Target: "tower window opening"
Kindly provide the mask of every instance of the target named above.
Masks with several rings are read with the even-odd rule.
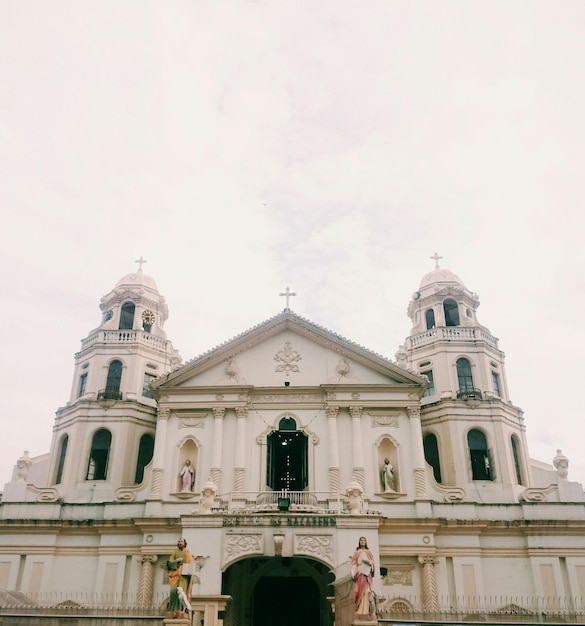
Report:
[[[78,398],[79,398],[85,395],[88,375],[87,372],[81,375],[79,379]]]
[[[111,433],[106,429],[100,429],[93,436],[86,477],[87,480],[106,480],[108,465],[111,443]]]
[[[459,311],[457,302],[450,298],[443,301],[443,306],[446,326],[459,326],[460,324]]]
[[[440,465],[438,443],[436,435],[432,433],[426,433],[423,438],[423,442],[424,454],[426,462],[432,467],[435,480],[438,484],[442,482],[441,470]]]
[[[135,304],[131,302],[127,302],[122,305],[121,309],[120,318],[119,329],[133,329],[134,322],[135,308]]]
[[[105,391],[101,395],[106,399],[120,399],[120,388],[123,366],[122,362],[118,360],[114,360],[109,365]]]
[[[158,377],[156,375],[151,373],[145,372],[143,381],[142,396],[149,398],[154,398],[154,395],[149,385]]]
[[[435,316],[434,311],[433,309],[429,309],[425,312],[426,330],[430,329],[435,328]]]
[[[483,432],[477,429],[471,429],[467,437],[471,463],[472,475],[472,480],[493,480],[493,472],[491,456],[488,449],[486,437]]]
[[[518,485],[523,485],[521,470],[519,453],[517,439],[516,435],[512,435],[511,440],[511,445],[514,465],[516,481]]]
[[[420,372],[427,377],[429,381],[428,385],[423,394],[423,397],[426,397],[434,395],[435,391],[433,371],[431,370]]]
[[[144,469],[151,461],[153,457],[154,445],[154,438],[149,434],[144,434],[140,440],[136,470],[135,475],[135,483],[138,484],[142,483],[144,475]]]
[[[66,433],[61,440],[60,444],[59,457],[56,475],[55,484],[60,484],[62,480],[63,473],[66,456],[68,445],[69,436]]]
[[[470,361],[466,358],[459,358],[456,363],[459,392],[474,392],[474,387]]]
[[[500,383],[500,378],[498,373],[494,371],[491,372],[492,377],[493,391],[495,396],[502,398]]]

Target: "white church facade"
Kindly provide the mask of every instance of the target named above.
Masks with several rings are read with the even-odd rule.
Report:
[[[54,594],[82,605],[84,595],[122,598],[135,593],[138,605],[154,605],[169,592],[165,564],[179,537],[185,538],[197,564],[192,593],[193,624],[208,626],[275,626],[284,625],[347,626],[355,621],[349,559],[363,535],[376,559],[377,618],[380,624],[421,620],[499,623],[497,616],[521,615],[525,623],[538,622],[544,613],[582,624],[585,589],[585,496],[582,485],[568,480],[567,460],[559,450],[551,465],[530,459],[523,412],[510,402],[504,358],[496,337],[477,320],[478,298],[454,273],[437,266],[422,279],[407,308],[413,327],[393,362],[296,314],[287,306],[281,313],[185,364],[163,330],[169,310],[153,279],[140,270],[123,277],[101,301],[101,323],[83,339],[75,360],[70,399],[56,413],[50,451],[43,456],[18,458],[12,480],[4,486],[0,508],[0,591],[35,599]]]

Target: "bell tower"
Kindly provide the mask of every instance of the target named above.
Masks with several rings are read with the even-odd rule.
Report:
[[[142,482],[144,469],[152,459],[156,422],[156,404],[149,385],[152,381],[180,365],[182,359],[167,338],[164,325],[168,317],[168,308],[153,279],[142,271],[142,266],[146,261],[140,257],[138,270],[121,278],[110,292],[100,299],[101,321],[81,342],[81,349],[75,356],[74,372],[69,402],[57,411],[51,448],[48,486],[56,487],[65,501],[69,499],[80,501],[90,497],[92,502],[114,500],[116,489],[123,487],[134,487]]]
[[[531,484],[530,468],[522,411],[510,402],[505,366],[505,356],[489,329],[479,323],[477,312],[480,302],[477,294],[469,290],[457,275],[439,265],[440,256],[436,253],[431,258],[435,263],[434,269],[423,277],[408,306],[408,314],[412,322],[412,330],[396,356],[399,363],[416,372],[427,376],[429,383],[421,402],[421,419],[426,462],[431,466],[434,479],[438,484],[463,488],[469,495],[482,493],[481,501],[488,499],[514,501],[519,493]]]

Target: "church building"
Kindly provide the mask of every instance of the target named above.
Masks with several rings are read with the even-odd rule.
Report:
[[[70,396],[56,414],[50,451],[38,457],[20,456],[0,501],[0,599],[18,596],[42,610],[54,596],[83,608],[85,598],[136,598],[136,606],[160,608],[161,624],[169,586],[166,563],[180,536],[185,538],[196,563],[191,595],[192,623],[198,626],[348,626],[360,623],[498,623],[520,615],[522,623],[540,622],[544,614],[583,624],[585,587],[585,496],[582,485],[568,480],[568,460],[559,449],[550,464],[530,459],[523,411],[511,403],[504,356],[497,338],[478,318],[479,298],[456,274],[440,267],[435,254],[435,268],[424,276],[407,306],[412,328],[392,361],[292,312],[288,287],[283,311],[185,363],[163,330],[170,311],[154,280],[140,269],[121,278],[101,300],[99,324],[87,334],[75,356]],[[364,536],[374,558],[375,615],[368,621],[356,621],[350,562],[360,538]]]

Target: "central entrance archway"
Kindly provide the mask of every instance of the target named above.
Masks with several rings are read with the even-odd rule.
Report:
[[[223,573],[222,594],[229,595],[232,599],[227,605],[224,620],[224,626],[332,626],[333,620],[330,596],[334,593],[333,589],[334,575],[326,564],[311,558],[274,556],[245,558],[233,564]]]
[[[296,578],[275,576],[261,578],[257,583],[254,589],[253,600],[253,626],[304,626],[316,624],[320,624],[320,611],[319,590],[314,580],[309,577],[300,577]]]

